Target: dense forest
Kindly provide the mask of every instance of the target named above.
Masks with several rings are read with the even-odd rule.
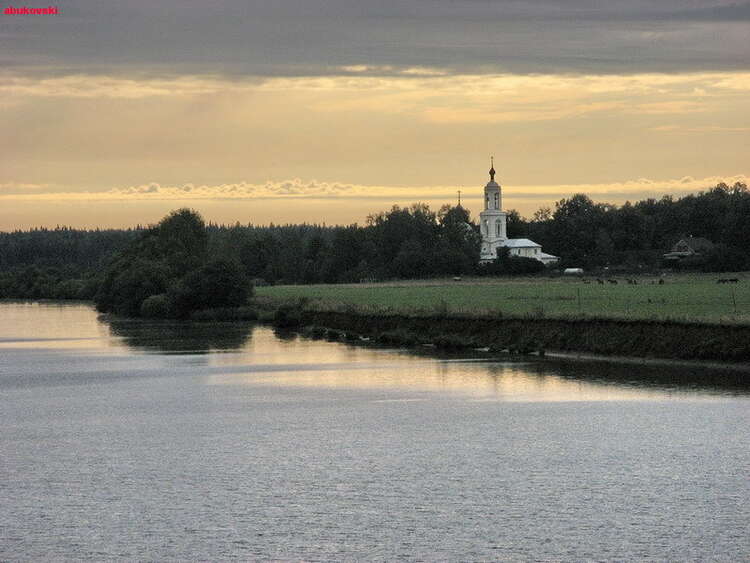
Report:
[[[205,229],[205,256],[238,265],[244,275],[258,283],[331,283],[454,275],[497,275],[534,272],[543,269],[537,261],[502,257],[494,264],[479,265],[479,230],[466,209],[447,205],[435,212],[422,203],[406,208],[398,207],[370,216],[364,226],[276,225],[263,226],[245,225],[222,226],[209,223]],[[553,208],[541,208],[529,219],[512,210],[508,212],[508,237],[527,237],[541,244],[546,252],[562,257],[557,269],[568,266],[594,269],[606,266],[631,270],[655,270],[663,266],[661,258],[681,237],[692,236],[708,238],[717,246],[704,257],[684,263],[682,267],[711,271],[735,271],[747,269],[750,237],[750,194],[745,184],[719,185],[703,192],[679,198],[648,199],[619,206],[594,202],[583,193],[558,201]],[[81,230],[62,228],[0,233],[0,297],[93,299],[105,279],[105,273],[130,248],[156,227],[125,230]]]

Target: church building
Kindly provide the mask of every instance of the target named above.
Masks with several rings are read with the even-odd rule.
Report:
[[[507,215],[502,209],[502,198],[501,187],[495,180],[494,158],[489,172],[490,178],[484,189],[484,209],[480,214],[480,226],[482,241],[480,260],[484,262],[494,260],[497,256],[497,248],[502,247],[508,247],[511,256],[533,258],[547,264],[556,263],[560,258],[543,252],[541,246],[533,241],[524,238],[516,239],[509,239],[506,234],[507,220]]]

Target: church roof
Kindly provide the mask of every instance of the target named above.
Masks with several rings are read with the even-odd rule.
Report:
[[[520,248],[537,247],[541,248],[541,245],[529,239],[525,238],[518,238],[516,239],[509,239],[505,240],[501,246],[512,248]]]

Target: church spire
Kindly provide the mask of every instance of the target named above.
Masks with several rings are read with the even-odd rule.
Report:
[[[491,181],[494,181],[494,177],[496,172],[494,168],[494,156],[491,156],[491,168],[489,171],[489,173]]]

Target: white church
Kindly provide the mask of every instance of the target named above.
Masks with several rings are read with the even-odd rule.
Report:
[[[493,260],[497,257],[497,248],[502,247],[508,247],[511,256],[533,258],[547,264],[555,263],[560,259],[556,256],[544,253],[540,245],[532,240],[524,238],[516,239],[509,239],[506,234],[507,216],[502,209],[502,202],[501,187],[494,179],[496,173],[493,160],[489,172],[490,180],[485,186],[484,190],[485,202],[484,209],[480,214],[480,225],[482,241],[480,261],[485,262]]]

